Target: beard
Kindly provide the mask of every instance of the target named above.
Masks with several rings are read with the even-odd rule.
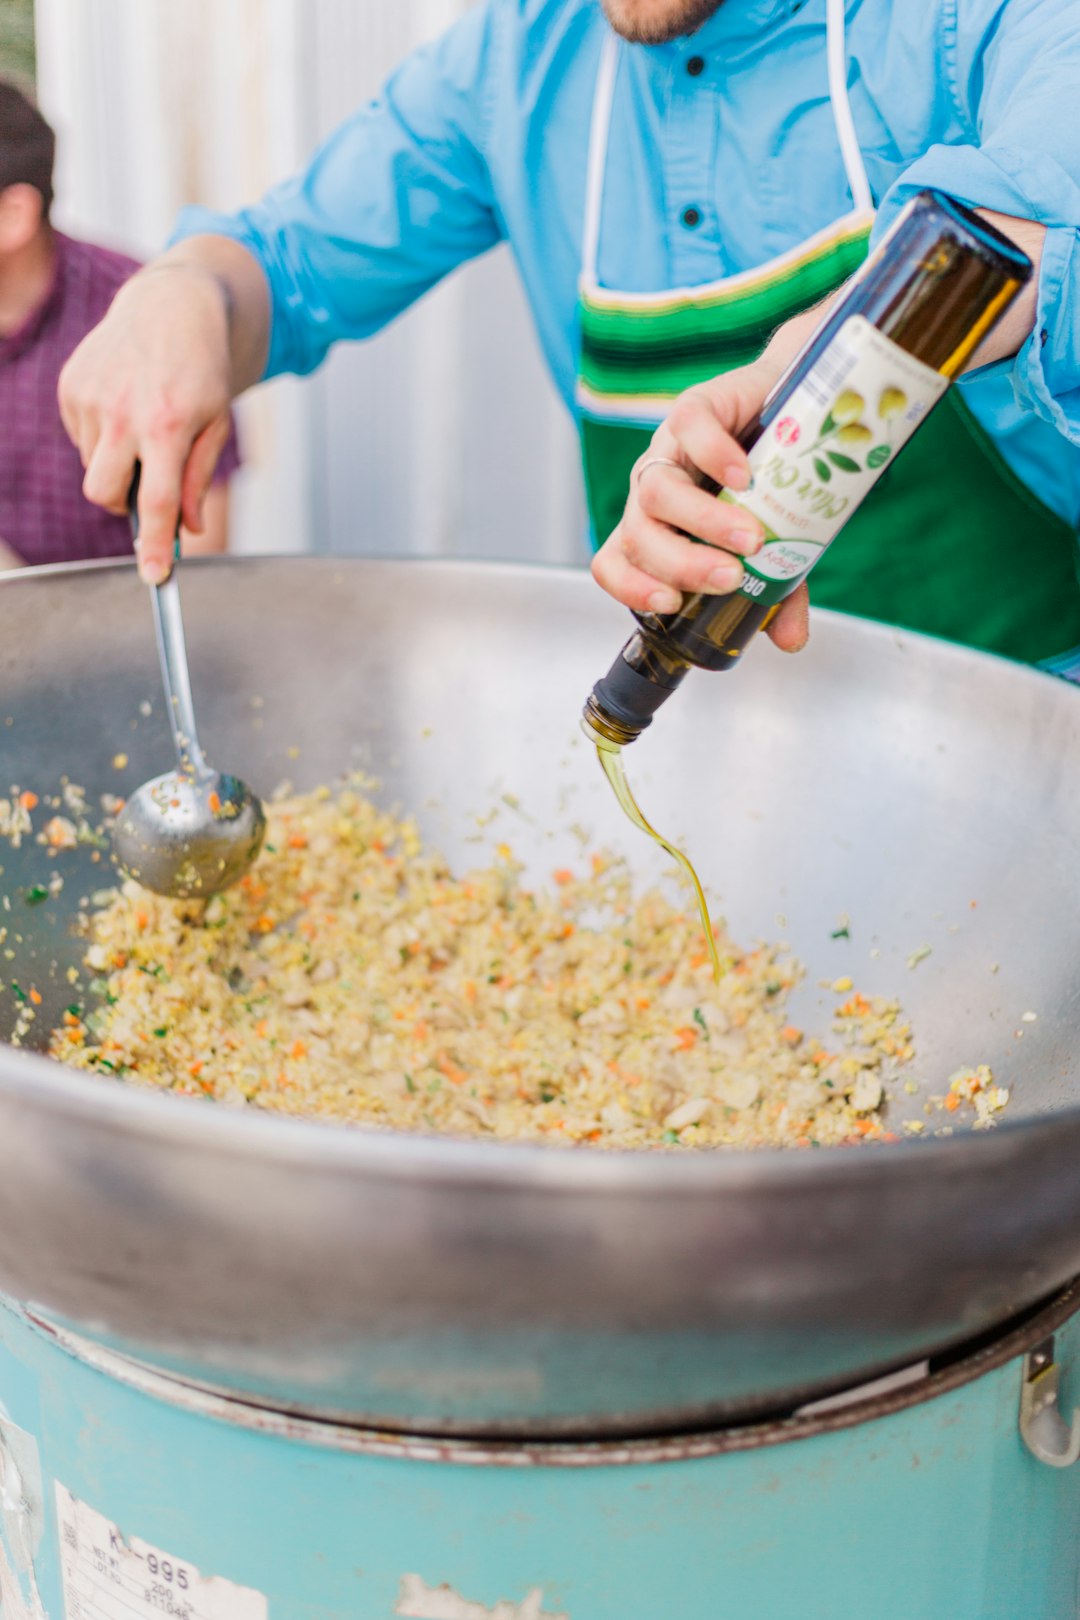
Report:
[[[650,45],[663,44],[693,33],[718,10],[724,0],[601,0],[603,9],[613,29],[631,43]]]

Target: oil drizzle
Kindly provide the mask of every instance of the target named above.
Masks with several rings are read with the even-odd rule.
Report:
[[[599,761],[621,807],[631,822],[656,842],[680,867],[692,885],[701,919],[708,950],[712,961],[714,980],[719,983],[722,971],[705,893],[694,867],[686,855],[654,829],[642,813],[632,793],[625,772],[621,748],[615,744],[596,742]]]

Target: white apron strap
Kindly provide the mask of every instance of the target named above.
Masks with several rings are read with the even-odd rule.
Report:
[[[619,56],[617,36],[608,29],[604,38],[593,104],[586,176],[585,211],[582,244],[582,280],[586,286],[596,285],[601,212],[609,131]]]
[[[586,178],[585,208],[582,241],[582,281],[585,286],[596,286],[602,202],[611,116],[619,62],[619,40],[609,28],[603,42],[592,111]],[[856,212],[873,213],[874,203],[855,128],[848,95],[845,0],[826,0],[828,81],[831,107],[842,159]]]
[[[840,149],[855,209],[859,212],[873,212],[874,204],[851,112],[847,81],[847,58],[845,34],[845,0],[827,0],[827,58],[830,101]]]

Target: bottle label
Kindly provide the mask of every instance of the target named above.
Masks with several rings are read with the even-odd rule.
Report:
[[[782,600],[807,574],[947,388],[949,380],[883,335],[862,315],[849,317],[781,406],[749,454],[752,482],[747,492],[721,491],[719,498],[753,513],[765,528],[765,545],[746,565],[741,591],[766,606]]]

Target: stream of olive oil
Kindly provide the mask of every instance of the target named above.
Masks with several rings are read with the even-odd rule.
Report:
[[[596,742],[599,761],[620,805],[631,822],[650,837],[678,864],[692,884],[713,968],[714,979],[719,983],[721,976],[721,966],[705,893],[693,865],[685,854],[655,830],[642,813],[632,793],[626,775],[620,746]]]

